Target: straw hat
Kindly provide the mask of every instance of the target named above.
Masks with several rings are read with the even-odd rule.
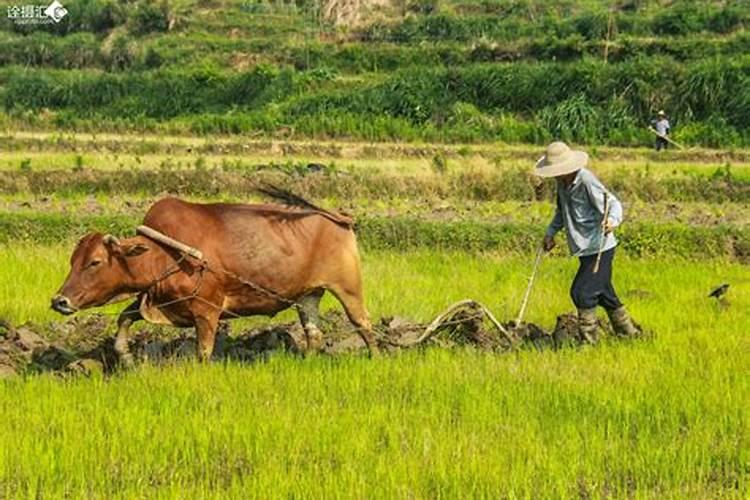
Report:
[[[657,114],[657,116],[666,116],[666,114],[664,110],[659,110]]]
[[[555,177],[572,173],[588,165],[589,156],[586,152],[580,151],[572,150],[563,142],[552,142],[547,148],[545,155],[537,162],[534,170],[534,174],[541,177]]]

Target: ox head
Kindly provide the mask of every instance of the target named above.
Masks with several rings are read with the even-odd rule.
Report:
[[[130,283],[133,279],[128,260],[149,250],[144,244],[120,242],[116,237],[99,233],[90,233],[81,239],[73,252],[70,261],[71,269],[65,281],[51,302],[52,309],[63,314],[72,314],[78,310],[94,307],[117,301],[118,297],[131,295]]]

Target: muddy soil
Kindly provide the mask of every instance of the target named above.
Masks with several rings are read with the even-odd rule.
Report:
[[[60,375],[110,373],[119,369],[112,336],[111,316],[91,315],[43,325],[26,324],[15,326],[0,318],[0,379],[35,373],[52,372]],[[574,314],[560,314],[553,330],[546,330],[538,325],[525,323],[517,327],[511,323],[504,324],[504,334],[477,311],[467,308],[446,318],[425,338],[427,325],[396,317],[384,317],[375,326],[375,335],[381,351],[387,353],[406,349],[436,346],[443,348],[471,347],[482,350],[501,353],[517,349],[556,349],[583,344],[577,333],[577,320]],[[215,361],[230,360],[249,363],[263,359],[275,352],[285,351],[301,355],[309,354],[304,333],[298,321],[231,332],[231,323],[221,323],[213,357]],[[193,331],[154,327],[143,327],[132,331],[130,349],[138,363],[161,363],[180,358],[196,358],[196,341]],[[323,315],[321,329],[326,333],[316,352],[333,356],[348,353],[366,352],[365,344],[342,313],[335,311]],[[601,324],[600,335],[607,336],[611,333]]]

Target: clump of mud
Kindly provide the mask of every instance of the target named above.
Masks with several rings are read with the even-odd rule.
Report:
[[[525,323],[517,326],[512,323],[501,324],[486,315],[481,304],[468,301],[463,306],[442,315],[430,324],[415,323],[399,317],[386,317],[374,326],[374,334],[381,351],[388,352],[431,346],[450,348],[469,346],[486,351],[503,352],[521,348],[540,349],[558,349],[585,343],[579,335],[575,314],[564,314],[558,317],[556,327],[551,332],[535,324]],[[0,319],[0,379],[28,373],[52,372],[60,375],[75,374],[109,373],[119,368],[114,346],[111,317],[97,314],[44,325],[25,324],[16,327]],[[306,337],[298,321],[243,330],[233,334],[228,323],[222,323],[217,334],[213,359],[252,362],[263,359],[273,352],[282,351],[303,354],[308,351]],[[197,344],[193,331],[154,327],[144,327],[133,331],[129,347],[137,362],[160,363],[180,358],[196,358]],[[322,342],[315,350],[328,356],[367,351],[365,344],[342,312],[332,311],[322,316],[321,330],[325,332]],[[601,325],[601,335],[609,335],[608,331]]]

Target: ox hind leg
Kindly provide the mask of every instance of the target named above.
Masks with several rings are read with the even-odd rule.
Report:
[[[379,354],[379,350],[373,334],[372,327],[364,302],[361,284],[358,277],[356,283],[349,286],[333,285],[328,288],[336,297],[342,305],[349,319],[356,328],[358,333],[368,347],[370,357],[374,357]]]
[[[305,333],[306,343],[306,352],[311,353],[316,351],[321,347],[323,336],[319,326],[320,322],[319,315],[319,303],[325,291],[324,289],[317,289],[297,301],[298,306],[297,311]]]
[[[144,318],[140,313],[140,299],[138,299],[121,312],[117,320],[117,331],[114,344],[114,348],[121,366],[128,368],[133,366],[133,357],[129,349],[129,330],[132,324]]]

